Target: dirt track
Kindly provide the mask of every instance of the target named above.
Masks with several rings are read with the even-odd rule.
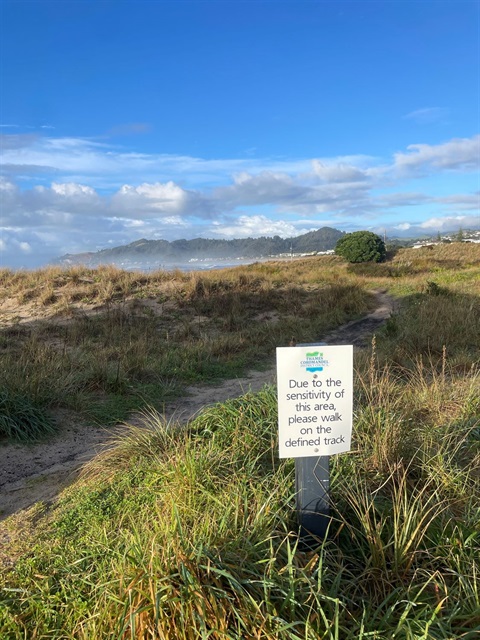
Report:
[[[45,442],[29,445],[7,444],[0,447],[0,520],[39,501],[52,502],[60,491],[75,479],[82,465],[94,456],[108,441],[113,430],[118,431],[118,427],[109,430],[82,423],[73,415],[66,412],[59,412],[56,417],[58,422],[63,425],[57,435]],[[186,420],[206,406],[240,395],[248,390],[257,391],[266,384],[275,382],[275,368],[264,371],[253,371],[244,377],[225,381],[216,387],[200,385],[188,388],[186,396],[166,405],[165,414],[167,418],[174,416],[179,419]],[[319,340],[328,344],[352,344],[358,348],[365,346],[374,332],[394,311],[394,300],[384,292],[376,292],[377,304],[376,310],[359,320],[353,321],[324,336],[319,336]],[[2,536],[0,531],[0,545]]]

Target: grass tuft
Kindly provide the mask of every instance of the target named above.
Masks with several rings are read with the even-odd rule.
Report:
[[[27,397],[17,393],[13,393],[5,388],[0,391],[0,438],[8,438],[20,441],[35,441],[43,438],[55,431],[55,426],[53,422],[46,412]]]

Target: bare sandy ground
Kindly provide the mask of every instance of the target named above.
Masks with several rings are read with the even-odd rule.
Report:
[[[81,422],[78,416],[65,411],[56,415],[58,423],[62,425],[57,435],[47,441],[29,445],[7,444],[0,446],[0,521],[38,502],[51,503],[63,489],[75,480],[82,466],[108,444],[109,439],[114,431],[118,435],[119,426],[109,430]],[[266,384],[275,383],[275,369],[273,365],[269,370],[249,372],[245,377],[225,381],[217,386],[201,385],[188,388],[187,395],[165,406],[165,417],[186,421],[206,406],[239,396],[250,390],[258,391]],[[366,346],[374,332],[394,311],[394,300],[384,292],[376,292],[377,306],[373,312],[359,320],[353,321],[326,335],[318,337],[318,341],[334,344],[353,344],[357,349]],[[0,526],[0,544],[8,542],[9,534]]]

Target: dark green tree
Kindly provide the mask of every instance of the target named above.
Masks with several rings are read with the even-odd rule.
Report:
[[[349,233],[343,236],[337,243],[335,249],[336,254],[343,257],[348,261],[352,263],[371,262],[380,262],[384,260],[386,255],[386,250],[385,245],[380,236],[368,231],[356,231],[358,232]]]

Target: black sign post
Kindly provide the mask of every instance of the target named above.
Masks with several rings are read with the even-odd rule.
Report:
[[[300,526],[300,538],[301,546],[311,547],[318,546],[319,542],[325,538],[330,520],[329,513],[329,456],[322,456],[318,457],[312,457],[296,458],[295,464],[296,507],[298,522]]]
[[[329,493],[330,487],[329,456],[314,456],[295,459],[295,479],[297,519],[300,526],[300,543],[301,547],[309,548],[317,546],[319,542],[325,538],[330,520],[329,513]],[[300,344],[296,346],[325,346],[327,343],[315,343],[313,344]]]

